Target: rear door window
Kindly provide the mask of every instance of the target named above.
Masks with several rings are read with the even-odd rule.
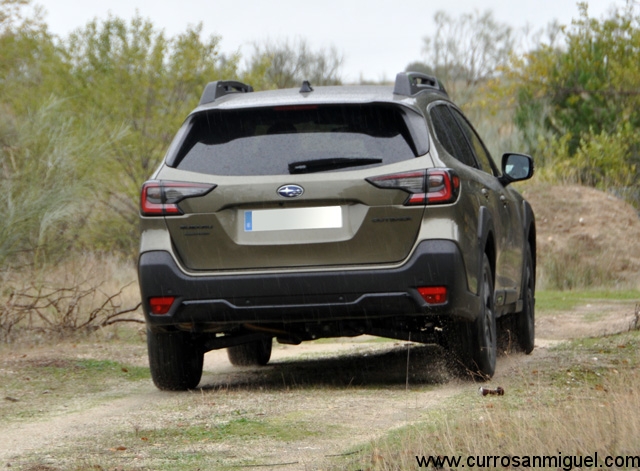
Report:
[[[458,121],[464,133],[472,146],[481,169],[487,173],[494,175],[499,175],[494,165],[493,165],[491,156],[482,141],[466,118],[457,110],[452,110]]]
[[[469,144],[465,135],[450,110],[449,106],[443,104],[434,107],[430,110],[430,114],[438,140],[448,153],[464,164],[473,167],[478,167],[474,154]]]

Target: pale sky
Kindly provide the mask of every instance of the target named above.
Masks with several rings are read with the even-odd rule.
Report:
[[[202,22],[206,36],[213,34],[221,37],[221,51],[229,54],[239,51],[244,58],[250,56],[253,49],[252,44],[267,39],[276,40],[305,38],[313,50],[335,46],[344,57],[341,76],[345,82],[356,82],[361,77],[372,80],[392,79],[411,62],[423,59],[423,39],[434,29],[434,13],[441,9],[455,19],[466,12],[481,12],[492,11],[496,20],[519,30],[527,26],[537,31],[556,19],[562,24],[570,24],[572,19],[578,17],[578,8],[575,0],[381,0],[182,0],[178,1],[148,0],[32,0],[45,8],[45,20],[51,32],[59,36],[64,36],[95,18],[106,19],[109,13],[129,20],[137,11],[169,36],[183,32],[188,26]],[[608,13],[611,8],[624,6],[624,0],[592,0],[588,2],[590,16],[599,18]]]

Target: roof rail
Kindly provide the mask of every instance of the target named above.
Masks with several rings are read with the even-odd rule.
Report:
[[[402,72],[397,74],[395,82],[394,94],[406,96],[412,96],[425,90],[433,90],[438,91],[448,96],[446,91],[443,85],[436,77],[417,72]]]
[[[199,105],[210,103],[223,96],[234,93],[244,93],[253,92],[253,86],[236,81],[215,81],[207,84],[200,99]]]

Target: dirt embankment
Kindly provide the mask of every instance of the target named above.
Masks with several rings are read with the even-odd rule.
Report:
[[[542,286],[554,276],[559,284],[564,276],[568,283],[575,282],[577,286],[565,285],[566,288],[580,287],[580,282],[592,281],[595,286],[602,284],[610,286],[640,288],[640,217],[631,205],[612,195],[589,187],[570,185],[537,184],[521,191],[531,204],[536,215],[539,275]],[[578,273],[566,272],[572,268],[568,265],[573,265]],[[570,277],[577,278],[574,282]]]

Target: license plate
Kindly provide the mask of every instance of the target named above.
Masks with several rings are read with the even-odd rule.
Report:
[[[272,231],[283,231],[313,229],[321,229],[342,228],[342,208],[339,206],[325,207],[303,208],[257,210],[244,212],[244,231],[249,232]]]

